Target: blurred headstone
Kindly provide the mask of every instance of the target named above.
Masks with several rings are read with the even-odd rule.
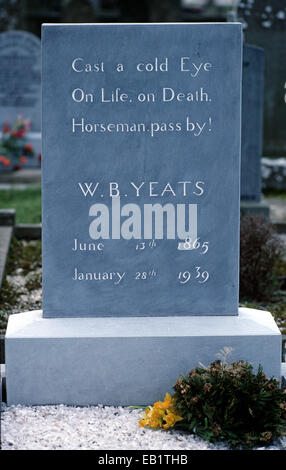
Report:
[[[241,200],[246,201],[259,202],[261,199],[261,164],[262,142],[263,120],[263,70],[264,54],[262,49],[251,45],[245,44],[243,48],[243,68],[242,91],[242,138],[241,161]]]
[[[39,166],[39,161],[38,156],[41,152],[41,48],[41,43],[39,38],[34,35],[24,31],[9,31],[0,34],[0,132],[7,123],[11,127],[19,116],[31,121],[31,131],[27,135],[28,140],[33,147],[35,154],[35,158],[29,159],[26,165],[30,167]]]
[[[11,123],[16,120],[19,115],[26,119],[30,119],[32,125],[31,130],[35,132],[40,132],[41,128],[41,44],[39,38],[27,32],[21,31],[10,31],[0,34],[0,125],[1,129],[7,121]]]
[[[245,42],[264,48],[265,56],[265,75],[264,98],[264,133],[263,154],[266,156],[286,156],[286,150],[285,125],[286,119],[285,88],[286,78],[286,5],[285,0],[245,0],[240,2],[238,9],[238,21],[244,22]]]
[[[243,65],[242,88],[242,132],[241,155],[241,212],[244,214],[251,212],[263,214],[269,218],[269,208],[266,203],[261,201],[261,163],[262,151],[263,129],[263,91],[264,59],[264,50],[258,47],[245,44],[243,48]]]

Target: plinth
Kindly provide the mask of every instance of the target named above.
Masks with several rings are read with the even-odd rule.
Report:
[[[245,360],[251,362],[255,369],[261,364],[267,377],[273,376],[280,380],[281,376],[281,335],[272,315],[268,312],[240,307],[238,316],[193,316],[93,318],[62,318],[44,319],[41,311],[33,311],[10,316],[6,337],[6,375],[8,404],[42,405],[51,404],[82,405],[95,405],[99,404],[116,406],[147,405],[162,398],[167,391],[172,392],[172,386],[181,374],[185,374],[202,362],[206,367],[213,361],[217,359],[216,355],[224,347],[234,348],[227,361]]]

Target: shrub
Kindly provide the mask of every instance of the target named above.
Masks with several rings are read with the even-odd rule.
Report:
[[[0,139],[0,168],[6,168],[16,170],[20,170],[27,162],[29,158],[33,157],[34,153],[33,147],[31,143],[27,142],[26,135],[30,128],[30,121],[19,117],[11,127],[9,124],[5,124],[3,128],[2,136]]]
[[[253,300],[263,300],[268,299],[279,286],[279,280],[275,268],[281,259],[283,251],[283,245],[281,240],[265,217],[254,215],[248,215],[241,218],[240,237],[240,298],[247,298]]]
[[[286,390],[279,389],[279,382],[272,378],[267,379],[260,366],[256,375],[250,363],[240,361],[227,365],[219,360],[214,362],[207,368],[196,368],[190,371],[189,375],[181,377],[174,386],[175,393],[173,397],[176,413],[184,419],[176,424],[175,427],[198,435],[209,442],[227,441],[231,447],[240,446],[247,448],[259,445],[267,445],[286,431]]]

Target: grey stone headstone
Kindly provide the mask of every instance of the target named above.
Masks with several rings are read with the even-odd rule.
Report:
[[[40,132],[41,128],[41,46],[40,39],[34,35],[23,31],[9,31],[0,34],[0,81],[1,85],[0,90],[0,131],[6,122],[13,123],[19,115],[26,119],[30,119],[31,123],[31,131],[36,132]]]
[[[286,142],[285,133],[286,111],[285,97],[286,93],[286,7],[285,0],[245,0],[240,2],[238,9],[238,20],[244,22],[244,27],[245,41],[250,44],[259,46],[264,49],[265,57],[264,104],[264,127],[263,150],[263,155],[273,157],[286,156]]]
[[[203,315],[238,315],[238,279],[240,150],[242,42],[241,24],[208,24],[47,25],[43,27],[43,317],[172,316]]]
[[[245,44],[243,48],[243,68],[242,91],[242,137],[241,160],[241,201],[261,202],[261,164],[262,150],[263,128],[263,76],[264,56],[263,49],[253,46]]]

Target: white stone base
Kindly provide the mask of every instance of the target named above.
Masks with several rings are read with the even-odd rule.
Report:
[[[84,405],[99,404],[119,406],[140,405],[147,405],[163,398],[167,391],[172,392],[172,386],[181,374],[186,374],[200,362],[206,365],[217,359],[216,355],[223,347],[232,347],[233,351],[227,361],[243,360],[251,362],[256,370],[260,363],[266,375],[281,379],[281,335],[275,322],[269,312],[240,308],[238,316],[168,317],[71,318],[43,319],[41,311],[33,311],[10,316],[6,337],[6,376],[8,404],[42,405],[48,404]]]

